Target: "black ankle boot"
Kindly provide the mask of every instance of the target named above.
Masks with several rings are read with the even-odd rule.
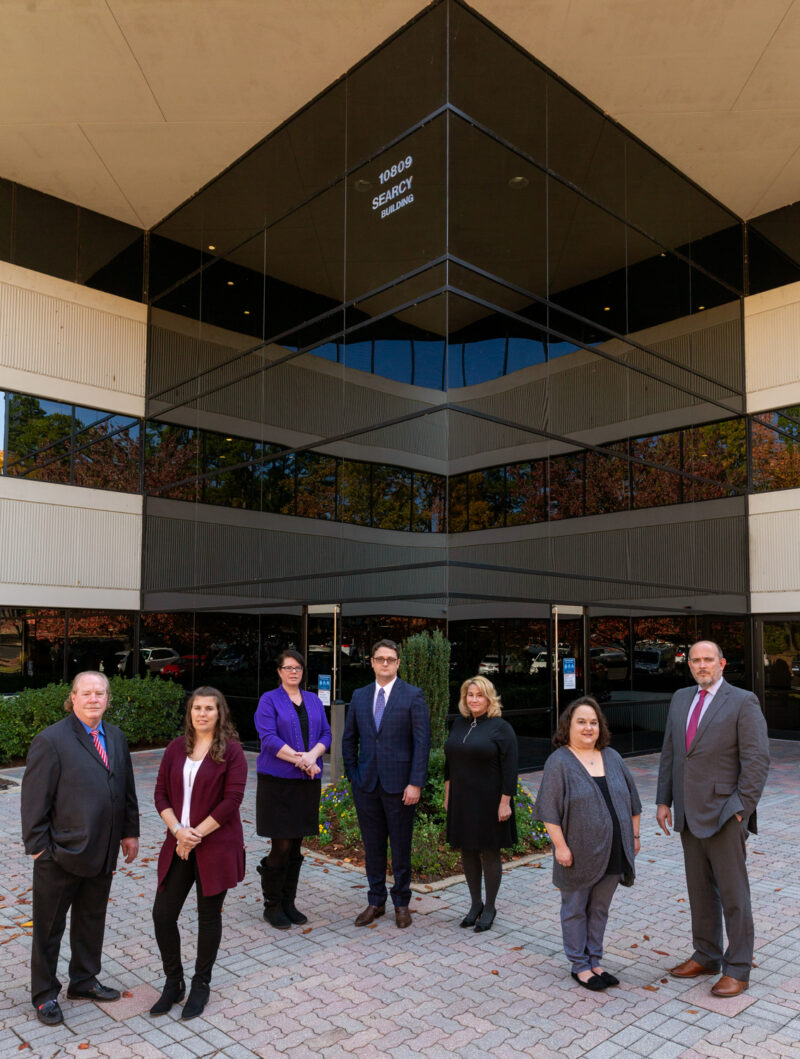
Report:
[[[185,983],[183,978],[169,978],[168,976],[160,997],[151,1008],[149,1014],[154,1016],[166,1013],[170,1010],[173,1005],[182,1001],[185,994]]]
[[[304,857],[300,855],[296,858],[290,859],[287,865],[283,887],[281,893],[281,906],[284,913],[291,923],[298,925],[304,924],[308,921],[307,917],[295,907],[295,900],[299,876]]]
[[[193,979],[191,985],[190,993],[182,1011],[181,1018],[184,1021],[192,1019],[202,1015],[210,994],[210,985],[206,982],[200,981]]]
[[[263,858],[257,869],[261,877],[261,881],[264,904],[263,919],[275,928],[283,930],[291,928],[291,921],[287,916],[281,905],[281,897],[286,871],[286,865],[278,867],[271,867],[267,862],[267,858]]]

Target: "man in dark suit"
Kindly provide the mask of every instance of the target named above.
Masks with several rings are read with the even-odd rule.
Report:
[[[669,972],[678,979],[723,973],[710,992],[723,997],[734,997],[748,988],[754,942],[754,930],[746,863],[747,831],[756,832],[756,807],[766,781],[769,764],[769,748],[766,724],[758,699],[753,693],[730,685],[722,677],[725,661],[718,644],[704,640],[691,646],[688,663],[697,685],[676,692],[670,705],[661,758],[656,799],[658,823],[668,835],[674,806],[674,827],[681,835],[691,910],[694,954]],[[723,952],[723,915],[729,943]]]
[[[404,928],[411,924],[410,903],[411,847],[415,812],[426,777],[430,747],[430,726],[429,713],[422,691],[398,678],[399,656],[397,644],[384,638],[373,645],[370,662],[376,677],[376,682],[354,692],[346,720],[343,742],[343,760],[347,776],[351,783],[364,845],[367,877],[369,882],[368,907],[357,916],[355,926],[366,926],[384,914],[386,900],[387,838],[391,846],[394,881],[391,891],[397,927]]]
[[[26,852],[34,857],[33,885],[31,977],[32,1001],[39,1020],[49,1026],[64,1022],[58,999],[61,984],[55,973],[67,912],[71,909],[68,999],[119,1000],[120,992],[98,983],[109,892],[120,846],[127,864],[134,860],[138,852],[139,818],[131,760],[125,736],[120,729],[101,720],[109,702],[109,682],[101,672],[80,672],[75,678],[65,708],[71,711],[65,719],[48,727],[34,738],[28,754],[21,792],[22,831]]]

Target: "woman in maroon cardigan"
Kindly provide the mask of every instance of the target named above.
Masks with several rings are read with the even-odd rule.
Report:
[[[149,1011],[151,1015],[163,1014],[183,999],[185,991],[177,920],[190,889],[196,884],[198,912],[197,955],[190,993],[181,1015],[184,1020],[200,1016],[209,997],[211,974],[221,939],[221,912],[227,890],[243,879],[245,873],[243,832],[239,811],[246,785],[247,764],[223,694],[212,687],[201,687],[194,691],[187,702],[184,736],[171,741],[164,753],[156,782],[155,804],[168,829],[158,860],[158,889],[153,908],[155,934],[167,979],[160,998]]]

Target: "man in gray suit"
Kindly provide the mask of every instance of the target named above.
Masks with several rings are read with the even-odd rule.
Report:
[[[41,731],[33,741],[28,754],[21,792],[22,831],[26,852],[33,856],[31,995],[37,1018],[47,1026],[64,1022],[58,999],[61,984],[55,974],[67,913],[71,908],[68,998],[109,1002],[119,999],[120,991],[98,983],[109,891],[120,847],[128,864],[138,853],[139,818],[130,753],[123,731],[102,719],[109,702],[109,683],[101,672],[83,672],[76,675],[66,707],[69,716]]]
[[[668,836],[673,820],[670,806],[674,806],[674,828],[681,834],[691,911],[694,952],[691,958],[671,969],[672,977],[687,978],[723,973],[710,992],[718,996],[733,997],[747,989],[752,962],[754,931],[746,863],[746,841],[748,830],[756,834],[756,807],[766,780],[769,764],[769,749],[766,724],[757,697],[751,692],[731,686],[722,677],[725,661],[718,644],[703,640],[690,647],[689,666],[698,686],[676,691],[670,706],[661,758],[656,799],[658,823]],[[723,953],[723,915],[729,944]]]

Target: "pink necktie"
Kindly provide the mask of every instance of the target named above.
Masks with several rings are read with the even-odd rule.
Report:
[[[700,689],[698,700],[690,717],[686,733],[686,750],[689,751],[697,730],[705,699],[708,690]]]
[[[105,767],[108,769],[108,760],[107,755],[100,741],[99,735],[97,729],[91,730],[91,735],[96,749]]]

